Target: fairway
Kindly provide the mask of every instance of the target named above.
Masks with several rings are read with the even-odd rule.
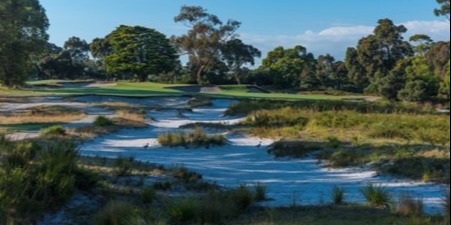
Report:
[[[314,94],[297,94],[275,93],[264,93],[264,88],[259,94],[251,90],[258,90],[258,87],[242,85],[229,85],[217,86],[221,91],[212,93],[191,91],[185,91],[185,89],[201,89],[201,87],[196,85],[170,84],[161,84],[149,82],[141,83],[119,82],[113,86],[98,87],[60,88],[39,88],[33,87],[22,90],[10,90],[0,89],[0,94],[3,96],[64,96],[91,95],[112,96],[133,97],[141,97],[184,96],[193,96],[191,97],[201,96],[215,98],[260,99],[287,100],[342,100],[351,99],[351,96],[341,96]],[[62,81],[48,80],[50,81],[28,82],[32,85],[53,85],[60,84]],[[371,97],[365,96],[357,96],[353,95],[352,99],[356,98],[365,99]]]

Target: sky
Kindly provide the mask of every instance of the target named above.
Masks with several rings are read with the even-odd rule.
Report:
[[[436,41],[442,40],[446,41],[450,40],[450,23],[444,18],[436,18],[432,11],[438,6],[435,0],[287,0],[75,0],[40,0],[47,12],[51,25],[49,30],[50,41],[60,46],[70,37],[77,36],[90,42],[97,37],[104,37],[120,25],[138,25],[153,28],[169,36],[184,34],[187,28],[174,22],[174,18],[179,12],[182,5],[193,5],[205,7],[209,12],[218,16],[223,20],[234,19],[243,23],[239,31],[240,38],[248,44],[252,44],[263,52],[263,56],[273,49],[279,46],[290,48],[300,44],[306,47],[317,56],[323,54],[329,53],[339,60],[344,59],[346,48],[356,46],[359,39],[372,33],[379,19],[390,18],[397,24],[403,24],[409,29],[406,38],[413,34],[422,33],[430,35]]]

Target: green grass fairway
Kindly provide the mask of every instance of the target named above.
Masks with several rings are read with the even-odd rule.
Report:
[[[41,124],[43,123],[39,123],[35,124],[23,124],[5,125],[0,125],[0,130],[12,131],[19,132],[23,132],[38,131],[42,129],[57,125],[59,125],[59,123],[47,123]]]
[[[345,98],[342,96],[338,96],[314,94],[303,95],[297,94],[271,93],[250,93],[246,85],[229,85],[219,86],[222,90],[221,92],[213,93],[205,93],[184,91],[182,90],[191,88],[195,89],[200,87],[193,85],[189,85],[177,84],[173,85],[169,84],[161,84],[148,82],[144,83],[138,83],[120,82],[115,86],[88,88],[45,88],[26,90],[23,91],[15,90],[0,89],[0,95],[5,96],[27,96],[58,95],[64,96],[77,95],[106,95],[113,96],[136,97],[178,96],[201,96],[217,98],[265,99],[284,100],[303,100],[307,99],[316,100],[339,100]],[[30,82],[30,84],[39,85],[56,83],[61,81],[50,80],[52,81],[44,81]]]

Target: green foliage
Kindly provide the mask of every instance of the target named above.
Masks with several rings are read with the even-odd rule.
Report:
[[[233,72],[233,75],[238,85],[241,85],[241,81],[242,69],[243,65],[248,64],[255,66],[255,57],[261,57],[261,52],[253,46],[244,44],[241,39],[231,39],[221,47],[222,58],[226,63],[228,67],[229,71]]]
[[[436,0],[440,7],[439,9],[435,9],[434,11],[435,15],[439,17],[440,16],[445,16],[449,21],[450,17],[450,0]]]
[[[327,138],[327,147],[335,149],[337,149],[341,146],[342,146],[343,143],[339,140],[339,138],[332,136]]]
[[[66,135],[66,131],[62,126],[58,125],[54,126],[52,126],[48,128],[42,129],[40,132],[40,136],[43,137],[50,137],[48,138],[62,136]]]
[[[300,158],[304,157],[312,152],[321,150],[323,147],[320,145],[316,143],[311,143],[299,141],[300,142],[294,141],[280,141],[276,142],[267,149],[268,153],[273,155],[276,157],[291,157]]]
[[[66,142],[57,141],[45,144],[23,143],[13,143],[1,141],[0,146],[3,156],[0,160],[0,209],[1,215],[6,215],[11,220],[19,219],[31,222],[47,210],[54,210],[70,198],[75,190],[77,184],[78,172],[77,161],[78,155],[74,144]],[[8,149],[4,148],[8,145]]]
[[[268,53],[268,57],[263,60],[263,65],[258,69],[261,71],[267,71],[271,76],[271,85],[281,88],[290,88],[309,87],[316,86],[318,82],[314,72],[316,68],[315,59],[312,53],[308,53],[306,48],[302,46],[297,46],[292,49],[284,49],[283,47],[279,47]]]
[[[24,84],[33,68],[34,57],[42,53],[47,42],[48,36],[46,32],[49,26],[49,23],[44,9],[40,4],[38,0],[22,0],[20,1],[0,1],[0,8],[1,21],[0,30],[0,68],[0,84],[10,87],[16,87]]]
[[[194,148],[204,147],[208,149],[212,146],[222,146],[226,144],[227,140],[225,136],[221,135],[217,135],[209,136],[203,132],[201,128],[196,128],[194,132],[190,133],[171,133],[164,135],[159,136],[158,139],[159,143],[164,146],[175,147],[181,147],[179,146],[188,147],[196,147]]]
[[[301,117],[299,111],[294,110],[291,108],[286,108],[276,111],[260,111],[253,113],[249,118],[248,116],[247,124],[258,127],[273,128],[283,127],[290,126],[299,126],[301,129],[307,125],[308,119]]]
[[[385,207],[389,208],[391,201],[392,200],[391,195],[388,190],[384,187],[382,186],[378,186],[371,184],[369,184],[369,185],[361,189],[361,191],[364,196],[372,207]]]
[[[161,33],[153,29],[139,26],[128,26],[122,25],[104,38],[104,46],[107,50],[100,49],[103,58],[106,71],[117,76],[127,75],[121,78],[134,78],[139,81],[143,82],[148,80],[149,75],[156,75],[174,70],[177,64],[177,57],[175,49],[171,46],[169,40]],[[96,55],[100,54],[97,50]]]
[[[179,15],[175,17],[175,22],[181,22],[189,25],[190,29],[187,34],[174,38],[174,43],[180,51],[188,54],[190,63],[194,68],[196,75],[196,80],[198,84],[202,84],[204,80],[204,71],[219,61],[219,54],[223,43],[225,43],[235,36],[236,32],[242,23],[230,19],[227,23],[223,23],[218,17],[207,12],[207,10],[199,6],[183,6]]]
[[[134,162],[135,162],[134,158],[130,157],[119,157],[115,160],[114,171],[115,175],[119,177],[123,176],[127,176],[130,175],[133,169]]]
[[[335,186],[332,191],[332,200],[333,204],[338,205],[340,205],[344,203],[345,197],[345,192],[344,188],[340,188],[342,187]]]
[[[93,123],[94,126],[99,127],[104,127],[113,126],[114,124],[114,122],[110,119],[106,117],[102,116],[98,116]]]
[[[201,212],[201,205],[200,201],[194,198],[187,198],[189,199],[185,199],[177,201],[171,202],[167,207],[167,211],[169,220],[174,224],[196,224],[200,222]]]
[[[147,187],[149,188],[144,188],[142,192],[142,202],[145,204],[149,204],[153,202],[155,200],[156,196],[156,192],[154,188],[153,187],[151,188]]]
[[[250,189],[246,186],[245,185],[241,185],[238,189],[233,190],[229,192],[229,197],[233,202],[235,204],[235,208],[240,212],[244,212],[250,208],[250,207],[254,202],[254,195]]]
[[[257,185],[255,187],[255,193],[254,200],[257,202],[259,202],[267,200],[266,191],[266,186],[265,186],[261,183],[257,183]]]
[[[134,213],[134,207],[128,203],[120,202],[109,202],[102,210],[95,215],[93,222],[94,225],[129,225],[127,222]]]

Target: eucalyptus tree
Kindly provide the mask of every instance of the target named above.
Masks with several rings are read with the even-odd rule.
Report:
[[[437,2],[440,6],[440,8],[434,10],[435,15],[438,17],[443,16],[447,18],[449,22],[450,18],[450,0],[437,0]]]
[[[33,68],[33,64],[38,56],[45,50],[48,38],[47,30],[49,25],[45,10],[41,5],[38,0],[2,0],[0,3],[0,83],[6,86],[11,87],[22,85],[30,75]]]
[[[226,63],[230,71],[232,72],[237,84],[241,85],[241,79],[240,77],[242,73],[242,68],[245,64],[249,64],[253,66],[255,65],[255,57],[261,57],[261,51],[251,45],[244,44],[241,39],[234,39],[229,41],[224,45],[222,46],[221,50],[221,54],[223,59]]]
[[[204,72],[207,68],[216,62],[220,57],[220,51],[222,46],[226,44],[226,42],[236,37],[236,32],[242,23],[234,20],[229,20],[225,23],[222,21],[215,15],[208,13],[207,10],[199,6],[183,6],[179,15],[175,17],[175,23],[182,23],[189,28],[187,34],[172,38],[173,42],[177,47],[180,53],[183,54],[188,55],[190,63],[193,67],[195,71],[197,83],[202,85]]]

